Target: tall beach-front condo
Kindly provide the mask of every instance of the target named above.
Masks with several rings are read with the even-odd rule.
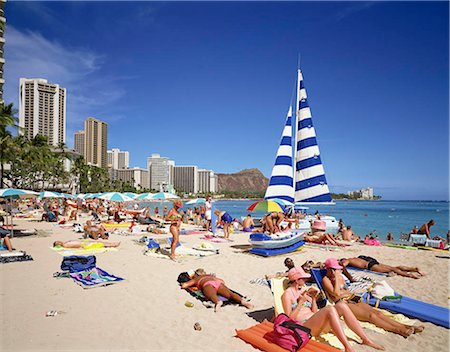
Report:
[[[3,86],[5,82],[3,76],[3,68],[5,63],[4,54],[4,42],[5,44],[4,34],[6,21],[4,13],[4,9],[6,1],[7,0],[0,0],[0,103],[3,103]]]
[[[199,169],[198,172],[198,192],[201,193],[216,193],[218,188],[217,186],[218,182],[218,177],[214,173],[212,170]]]
[[[83,130],[81,130],[74,133],[74,150],[78,153],[84,156],[85,140],[85,131]]]
[[[198,194],[198,166],[174,166],[174,174],[173,183],[175,190],[187,193]]]
[[[165,157],[161,157],[160,154],[153,154],[147,158],[147,168],[149,172],[149,182],[150,188],[159,191],[167,191],[173,187],[173,178],[175,162]]]
[[[37,134],[48,137],[48,142],[50,145],[57,146],[61,143],[65,143],[66,139],[66,89],[61,87],[57,84],[48,83],[46,79],[39,78],[35,79],[20,78],[19,107],[19,126],[25,129],[20,132],[24,134],[30,139],[34,138]]]
[[[127,151],[121,151],[120,149],[114,148],[112,149],[107,151],[108,161],[108,168],[117,169],[115,170],[121,169],[125,169],[129,168],[129,152]]]
[[[108,142],[107,127],[108,129],[107,123],[99,120],[93,117],[89,117],[85,122],[85,135],[84,158],[88,164],[93,165],[104,168],[107,168],[107,146]]]

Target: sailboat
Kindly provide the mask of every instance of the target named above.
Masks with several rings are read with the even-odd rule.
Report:
[[[298,68],[297,85],[296,113],[294,118],[292,105],[289,107],[274,165],[265,196],[265,200],[276,199],[289,202],[296,205],[301,204],[331,204],[332,200],[327,183],[321,158],[315,130],[304,84],[302,72]],[[302,240],[302,233],[310,229],[310,221],[315,219],[309,215],[297,222],[295,228],[275,237],[262,234],[251,234],[249,241],[252,246],[251,253],[266,256],[288,253],[298,249],[304,244]],[[320,219],[325,221],[328,230],[337,229],[338,222],[331,216],[325,216]],[[287,222],[281,225],[288,226]]]
[[[306,89],[304,84],[302,72],[298,68],[297,83],[296,116],[292,117],[292,105],[288,111],[273,169],[265,195],[265,199],[282,199],[296,204],[333,204],[320,155],[320,151],[310,109],[308,102]],[[327,230],[337,229],[338,222],[331,216],[322,216],[321,219],[327,223]],[[308,216],[302,220],[296,228],[300,231],[309,230],[312,216]],[[295,134],[293,138],[293,127]]]

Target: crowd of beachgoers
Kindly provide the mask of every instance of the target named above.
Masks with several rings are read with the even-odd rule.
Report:
[[[406,280],[426,281],[415,294],[436,285],[436,291],[427,293],[425,301],[442,306],[448,306],[443,297],[449,291],[435,281],[436,277],[448,276],[448,265],[435,266],[438,257],[448,258],[448,251],[417,250],[418,255],[412,250],[382,246],[375,235],[358,236],[341,218],[337,233],[327,233],[325,223],[318,212],[311,221],[311,229],[302,235],[306,244],[299,250],[279,258],[262,258],[241,254],[247,252],[249,235],[256,233],[263,233],[275,239],[294,230],[305,214],[301,212],[270,212],[257,220],[250,214],[241,219],[234,218],[226,209],[214,209],[210,196],[204,202],[189,207],[179,199],[150,207],[137,202],[129,204],[98,199],[25,199],[3,204],[1,232],[4,252],[15,252],[25,249],[30,254],[39,249],[41,241],[58,253],[79,256],[95,255],[105,257],[109,251],[128,250],[137,248],[152,260],[162,274],[175,275],[180,288],[203,300],[195,309],[210,307],[221,316],[229,309],[222,306],[232,302],[243,306],[250,312],[262,306],[257,301],[262,298],[259,292],[255,295],[243,295],[230,288],[246,280],[245,286],[237,289],[248,289],[249,282],[255,292],[255,286],[270,287],[280,280],[284,284],[282,292],[274,292],[272,286],[273,299],[280,299],[281,305],[265,317],[277,324],[276,315],[283,312],[289,320],[305,328],[309,332],[307,337],[348,351],[389,350],[415,350],[407,344],[393,339],[387,338],[386,332],[413,340],[420,345],[426,345],[430,336],[440,336],[432,350],[447,350],[448,330],[425,321],[416,320],[421,316],[393,315],[374,307],[364,300],[364,294],[369,290],[382,293],[401,303],[401,299],[393,293],[410,285]],[[183,335],[194,347],[203,345],[205,350],[252,350],[251,346],[228,341],[216,344],[205,336],[199,340],[195,337],[186,337],[187,331]],[[431,219],[419,228],[412,228],[411,234],[422,234],[431,240],[442,241],[443,246],[448,248],[448,238],[431,238],[430,229],[435,223]],[[8,267],[15,273],[30,262],[18,263],[10,262],[4,269],[7,289],[2,294],[20,284],[15,280],[9,281]],[[15,350],[17,334],[5,326],[4,332],[6,350]],[[180,348],[177,341],[153,346],[159,350],[171,350]],[[164,287],[168,284],[157,275],[145,282]],[[168,314],[175,320],[186,318],[184,312],[170,309]],[[181,300],[187,300],[184,308],[194,306],[195,299],[187,294]],[[194,329],[202,332],[202,325],[212,325],[210,317],[206,323],[195,322]],[[248,320],[239,319],[233,327],[244,328]],[[276,261],[284,263],[285,271],[271,265]],[[43,230],[52,232],[49,236],[39,237],[38,233]],[[14,214],[15,227],[8,218],[8,213]],[[42,349],[51,349],[51,345],[41,342]],[[201,258],[205,263],[200,265],[192,261]],[[157,294],[164,296],[169,288],[163,289]],[[271,341],[277,345],[279,337],[273,337]],[[195,239],[200,239],[202,243],[193,245]],[[159,315],[164,315],[165,308],[161,307]],[[33,241],[32,247],[27,244],[28,238]],[[181,294],[170,292],[170,298]],[[90,349],[103,349],[93,344]],[[63,342],[56,349],[65,347]],[[6,309],[6,316],[12,312]],[[173,259],[165,262],[162,258]]]

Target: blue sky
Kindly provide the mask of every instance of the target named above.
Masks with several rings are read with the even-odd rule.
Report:
[[[296,78],[297,56],[301,52],[301,65],[329,185],[334,193],[370,186],[385,199],[419,199],[448,200],[449,184],[449,11],[447,2],[282,2],[193,2],[169,3],[147,2],[126,3],[108,2],[8,2],[6,6],[5,100],[18,105],[18,77],[42,77],[67,88],[67,145],[73,147],[73,132],[83,128],[83,121],[90,115],[109,123],[109,147],[130,151],[131,166],[145,167],[147,156],[156,153],[173,158],[178,165],[194,165],[229,174],[246,168],[258,168],[269,178]]]

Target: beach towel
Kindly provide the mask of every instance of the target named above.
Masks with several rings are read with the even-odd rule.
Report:
[[[13,252],[1,252],[0,255],[0,263],[3,264],[14,262],[28,261],[32,261],[34,259],[29,255],[27,255],[25,251],[17,251]]]
[[[236,329],[236,334],[239,338],[257,348],[263,351],[270,352],[286,352],[287,350],[275,344],[268,341],[264,336],[274,330],[273,324],[265,320],[263,322],[249,328],[241,330]],[[306,352],[340,352],[338,349],[316,341],[310,340],[308,344],[299,351]]]
[[[117,283],[122,281],[125,279],[110,274],[103,270],[97,267],[95,267],[88,270],[83,271],[69,274],[74,281],[85,289],[98,287]]]
[[[114,252],[118,251],[118,248],[104,248],[106,247],[100,248],[85,248],[87,249],[81,248],[62,248],[50,247],[52,250],[63,256],[73,256],[80,255],[82,256],[99,254],[109,252]]]
[[[204,239],[210,241],[214,243],[224,243],[233,242],[232,240],[221,237],[217,237],[210,235],[206,235],[200,239]]]

